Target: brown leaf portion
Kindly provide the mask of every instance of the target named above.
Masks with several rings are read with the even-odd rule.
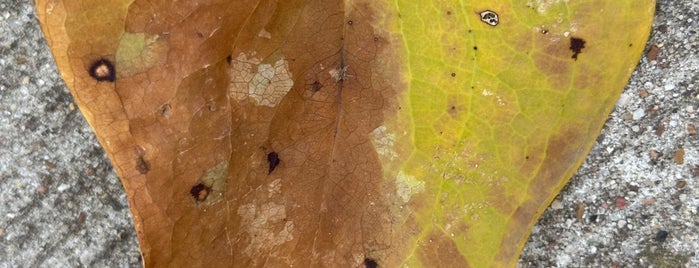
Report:
[[[387,9],[367,0],[350,4],[339,1],[188,1],[176,4],[166,1],[136,1],[127,4],[104,1],[37,2],[44,29],[66,81],[81,108],[108,153],[127,190],[146,266],[311,266],[344,267],[361,265],[367,257],[385,266],[398,262],[408,253],[393,237],[390,202],[395,198],[395,186],[384,180],[382,166],[368,134],[388,121],[396,111],[397,86],[403,82],[391,64],[397,56],[391,37],[382,31],[388,15],[377,16],[375,11]]]
[[[418,253],[421,260],[426,266],[443,267],[466,268],[471,267],[468,262],[459,252],[459,250],[454,241],[445,234],[439,231],[433,230],[418,244],[420,244]]]

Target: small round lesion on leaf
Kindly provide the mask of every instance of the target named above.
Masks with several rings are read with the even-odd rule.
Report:
[[[208,196],[211,191],[211,187],[206,185],[202,183],[198,183],[191,188],[190,191],[191,196],[198,202],[202,202],[206,200]]]
[[[371,258],[365,258],[364,261],[364,266],[367,268],[375,268],[379,267],[377,261]]]
[[[162,105],[159,111],[160,115],[164,117],[168,117],[170,113],[171,107],[171,105],[167,103],[163,105]]]
[[[211,112],[216,111],[217,107],[216,109],[216,103],[214,101],[210,101],[206,103],[206,107],[209,112]]]
[[[89,68],[88,72],[91,77],[99,82],[105,81],[110,82],[114,82],[116,78],[115,68],[112,62],[106,59],[102,58],[92,63]]]
[[[498,14],[490,10],[486,10],[479,13],[480,17],[481,17],[481,21],[491,26],[497,26],[499,23],[499,18]]]

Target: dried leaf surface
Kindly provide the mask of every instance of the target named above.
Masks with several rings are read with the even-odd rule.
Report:
[[[352,267],[360,265],[450,267],[513,266],[534,222],[585,157],[642,52],[652,18],[654,1],[548,1],[463,3],[456,1],[183,1],[38,1],[37,7],[42,26],[65,81],[111,159],[127,191],[146,266],[301,266]]]

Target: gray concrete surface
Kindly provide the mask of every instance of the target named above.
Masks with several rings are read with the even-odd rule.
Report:
[[[655,45],[660,53],[643,57],[637,70],[586,162],[536,225],[520,260],[521,267],[699,267],[699,149],[699,137],[689,125],[699,126],[697,115],[699,107],[697,40],[699,3],[690,0],[684,1],[659,0],[652,37],[646,50]],[[75,106],[58,73],[39,28],[32,1],[0,0],[0,267],[137,267],[141,265],[136,238],[122,186],[90,129]]]

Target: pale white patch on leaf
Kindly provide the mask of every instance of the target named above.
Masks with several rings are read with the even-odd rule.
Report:
[[[547,12],[550,7],[561,2],[569,3],[569,0],[532,0],[534,1],[529,1],[527,2],[527,6],[531,6],[535,8],[536,9],[538,13],[543,14]]]
[[[268,188],[267,190],[268,192],[268,197],[272,197],[273,196],[281,193],[281,179],[277,179],[267,184]]]
[[[241,218],[241,225],[242,231],[248,234],[251,239],[244,252],[249,255],[253,255],[259,252],[265,252],[272,248],[292,240],[293,236],[294,225],[293,221],[286,220],[286,209],[284,205],[269,202],[261,205],[249,204],[243,205],[238,208],[237,213]]]
[[[406,174],[401,171],[398,172],[396,179],[396,187],[397,193],[405,203],[409,202],[412,196],[425,190],[425,182],[417,179],[414,176]]]
[[[262,38],[271,39],[271,33],[267,31],[267,30],[263,28],[258,34],[258,37]]]
[[[396,135],[392,133],[387,133],[387,127],[382,125],[378,127],[371,132],[372,142],[375,148],[377,153],[382,157],[388,158],[390,160],[395,160],[398,156],[397,152],[393,148],[395,144],[396,140]]]
[[[272,64],[266,63],[262,63],[261,60],[253,56],[249,58],[245,53],[240,53],[237,58],[232,60],[230,71],[231,76],[230,91],[232,97],[239,101],[252,100],[257,105],[262,105],[272,107],[276,107],[293,86],[293,80],[288,68],[288,62],[284,58],[280,58]]]
[[[348,73],[348,67],[350,66],[343,66],[343,67],[330,70],[329,73],[332,78],[337,82],[346,81],[349,76]]]

